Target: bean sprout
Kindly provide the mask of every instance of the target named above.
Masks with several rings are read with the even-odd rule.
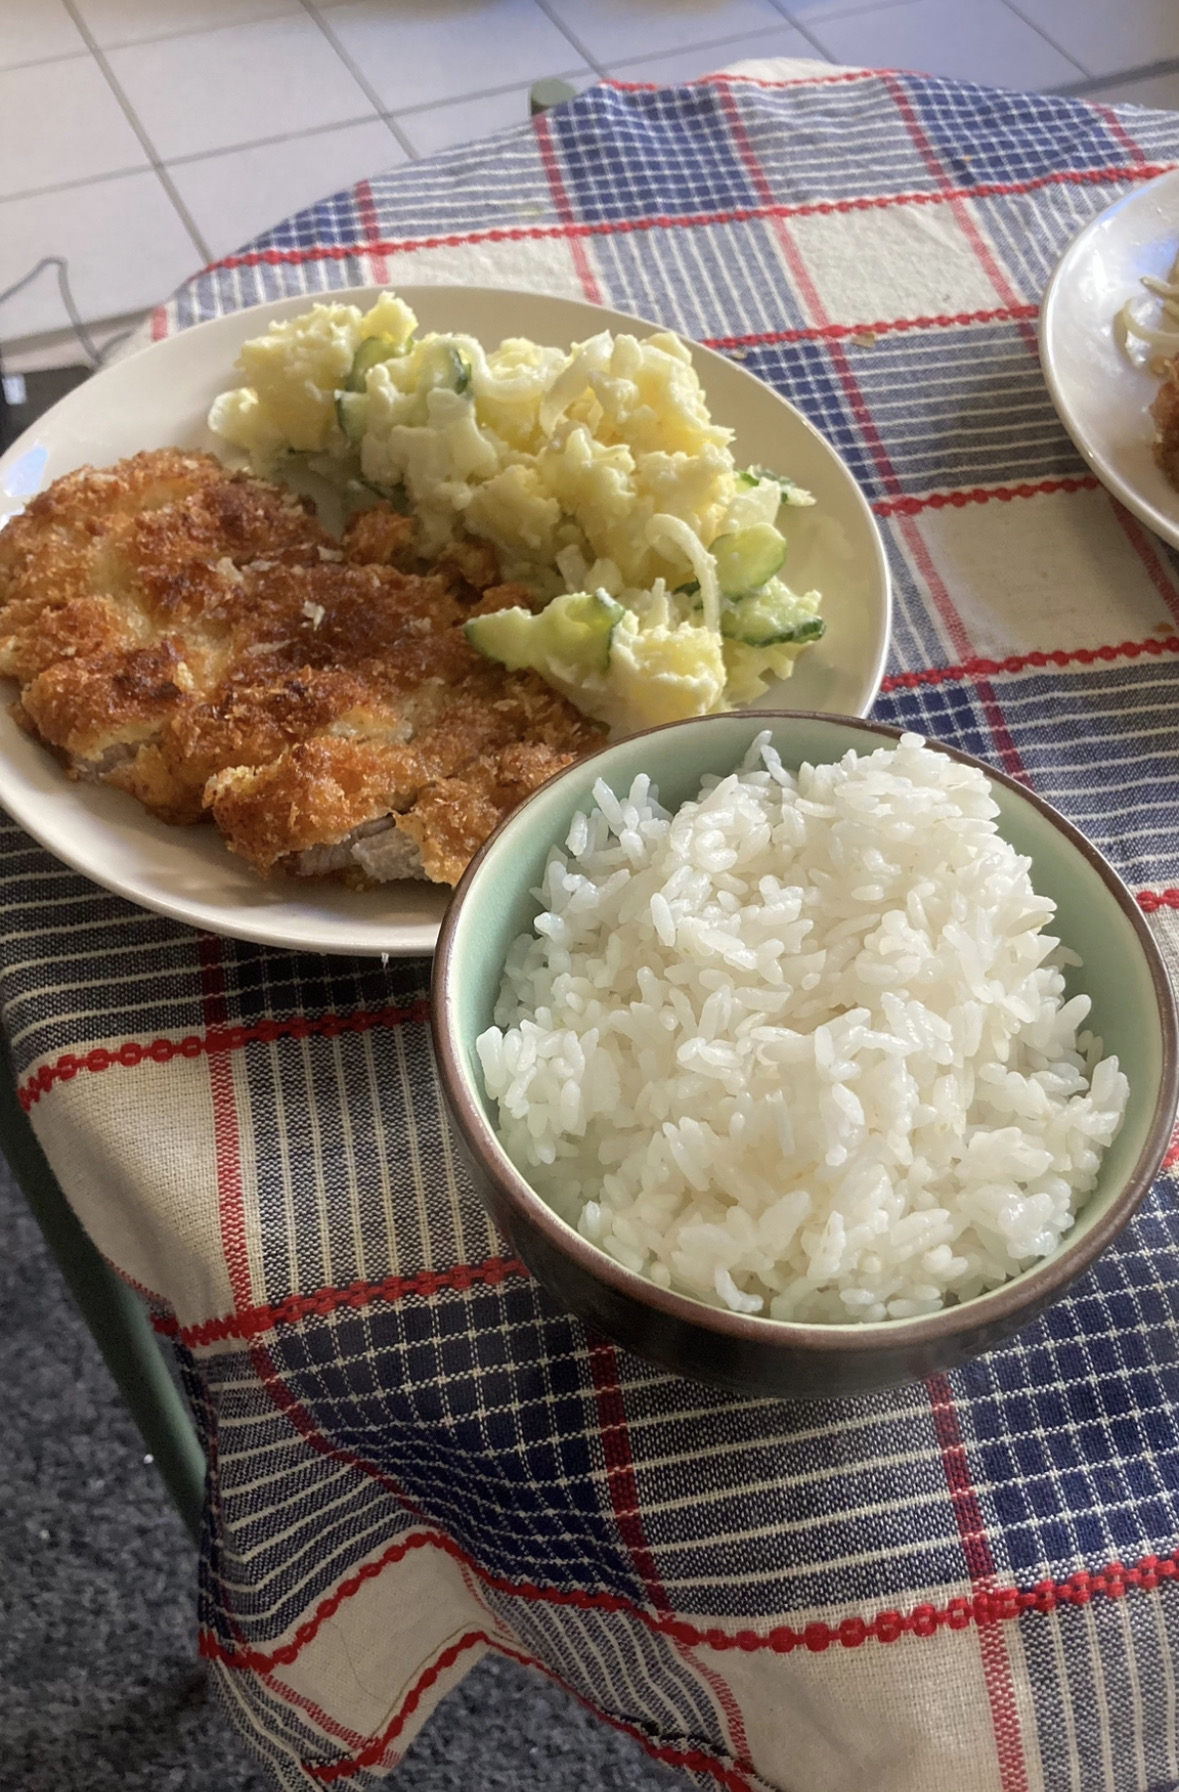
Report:
[[[1114,333],[1119,345],[1135,365],[1145,366],[1161,377],[1167,373],[1165,361],[1179,354],[1179,257],[1177,257],[1166,279],[1151,275],[1142,276],[1140,283],[1150,295],[1162,301],[1153,321],[1149,322],[1134,308],[1143,302],[1136,296],[1126,301],[1115,318]],[[1145,345],[1146,353],[1136,352],[1138,344]]]

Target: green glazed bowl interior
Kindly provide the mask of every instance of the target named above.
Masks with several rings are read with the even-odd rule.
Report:
[[[604,1277],[643,1301],[689,1309],[698,1324],[722,1330],[735,1321],[745,1335],[816,1338],[837,1349],[841,1338],[860,1350],[875,1337],[948,1335],[986,1322],[988,1305],[1023,1305],[1040,1310],[1046,1284],[1056,1293],[1111,1240],[1147,1190],[1171,1137],[1177,1094],[1176,1016],[1170,986],[1157,949],[1132,897],[1094,847],[1056,813],[993,769],[986,766],[1003,836],[1032,861],[1033,886],[1058,905],[1051,931],[1083,959],[1083,968],[1066,972],[1069,994],[1084,990],[1093,1000],[1088,1024],[1118,1058],[1131,1090],[1122,1129],[1103,1157],[1098,1185],[1055,1252],[998,1289],[920,1319],[821,1325],[746,1318],[661,1290],[597,1251]],[[520,1185],[524,1182],[494,1139],[495,1110],[484,1094],[474,1040],[491,1024],[508,947],[539,912],[535,895],[551,846],[563,846],[572,816],[592,802],[592,787],[600,776],[621,797],[641,771],[651,775],[663,804],[672,810],[696,795],[703,775],[733,771],[764,728],[789,769],[893,744],[900,730],[824,715],[747,711],[670,725],[625,740],[570,768],[542,788],[502,824],[468,870],[447,918],[439,951],[444,968],[434,1024],[441,1029],[444,1078],[460,1084],[468,1147]],[[544,1205],[550,1237],[564,1231],[582,1254],[586,1242]]]

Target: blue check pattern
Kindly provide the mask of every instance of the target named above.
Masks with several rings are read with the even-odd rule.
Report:
[[[591,1337],[510,1261],[469,1189],[442,1115],[422,1003],[429,966],[320,958],[201,938],[94,889],[8,825],[0,830],[0,1002],[34,1120],[66,1183],[77,1140],[98,1154],[147,1083],[124,1060],[38,1085],[42,1067],[121,1042],[231,1030],[217,1146],[222,1220],[240,1191],[248,1224],[229,1310],[177,1322],[173,1289],[156,1288],[210,1455],[210,1489],[201,1571],[201,1634],[233,1714],[280,1786],[380,1784],[431,1703],[487,1646],[532,1661],[703,1786],[841,1792],[843,1786],[1176,1789],[1179,1499],[1179,1212],[1169,1169],[1135,1222],[1070,1296],[1007,1346],[932,1385],[800,1406],[745,1400],[678,1380]],[[878,509],[895,580],[897,620],[877,717],[1010,764],[1080,826],[1142,894],[1169,959],[1178,945],[1179,560],[1118,515],[1080,460],[1051,407],[1035,353],[1034,314],[1047,274],[1078,228],[1179,156],[1179,118],[903,75],[825,75],[775,85],[736,80],[661,91],[598,86],[539,123],[374,179],[300,213],[189,283],[158,316],[157,335],[272,298],[388,280],[487,278],[589,295],[727,348],[828,435]],[[423,1562],[477,1614],[421,1654],[369,1641],[366,1674],[387,1689],[381,1722],[352,1721],[316,1651],[375,1583]],[[829,257],[872,258],[876,232],[930,216],[974,271],[945,297],[932,247],[927,302],[891,312],[920,281],[880,263],[877,314],[852,316]],[[1039,639],[1014,584],[1032,514],[1078,577],[1104,554],[1105,585]],[[62,1132],[53,1113],[102,1068],[101,1088]],[[1080,1574],[1083,1593],[1031,1609],[1031,1590]],[[998,1617],[986,1601],[1005,1588],[1030,1595]],[[1108,1565],[1148,1559],[1127,1591]]]

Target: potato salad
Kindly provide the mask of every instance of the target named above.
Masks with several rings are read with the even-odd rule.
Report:
[[[774,679],[788,677],[797,654],[823,634],[818,592],[795,593],[781,577],[788,547],[780,526],[781,507],[814,501],[782,474],[735,464],[730,431],[713,422],[687,346],[671,332],[639,338],[604,331],[565,350],[514,337],[489,350],[466,334],[419,334],[413,311],[389,291],[367,312],[339,303],[318,304],[244,345],[237,365],[246,383],[214,401],[209,426],[224,440],[248,452],[257,471],[281,477],[284,459],[299,455],[357,502],[387,501],[417,518],[417,550],[426,561],[471,536],[495,545],[503,581],[523,587],[529,601],[470,618],[465,628],[473,646],[512,669],[532,668],[587,713],[622,732],[750,702]]]

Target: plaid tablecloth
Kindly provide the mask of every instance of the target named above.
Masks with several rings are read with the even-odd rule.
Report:
[[[1166,1173],[1137,1221],[1070,1297],[1008,1346],[954,1374],[866,1399],[796,1406],[730,1397],[669,1377],[588,1334],[508,1259],[456,1164],[431,1061],[426,964],[301,957],[192,933],[107,896],[4,827],[0,996],[27,1109],[68,1193],[103,1251],[152,1298],[184,1358],[210,1461],[199,1641],[235,1717],[284,1786],[377,1784],[440,1697],[489,1649],[535,1665],[702,1785],[800,1792],[1012,1792],[1179,1787],[1179,1331],[1179,1217]],[[1174,962],[1179,926],[1179,561],[1097,487],[1055,419],[1036,358],[1036,305],[1057,254],[1098,209],[1179,159],[1179,117],[898,75],[794,69],[778,80],[730,78],[663,92],[606,85],[519,130],[361,184],[299,216],[197,278],[156,318],[156,335],[270,297],[372,281],[479,281],[604,300],[724,349],[799,405],[847,457],[884,526],[898,599],[892,662],[876,715],[954,741],[1028,781],[1080,825],[1124,873]]]

